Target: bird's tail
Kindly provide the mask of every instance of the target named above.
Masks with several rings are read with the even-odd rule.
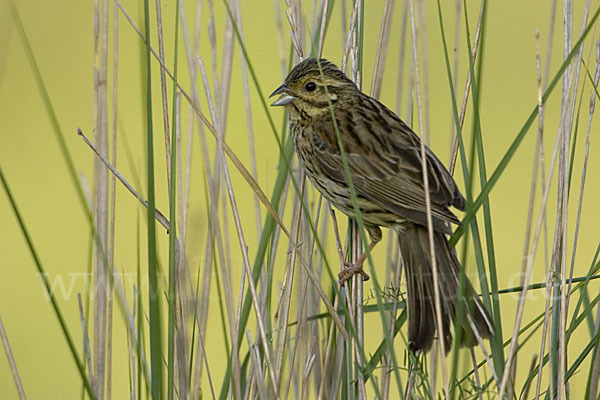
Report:
[[[409,347],[413,352],[430,350],[436,330],[435,293],[427,227],[417,225],[407,224],[402,231],[398,233],[401,252],[404,261],[407,290],[408,330]],[[483,339],[490,338],[494,331],[494,325],[488,312],[478,297],[468,279],[464,276],[462,295],[459,294],[460,266],[454,250],[450,247],[444,233],[434,232],[433,239],[437,264],[443,335],[446,353],[451,349],[452,335],[449,322],[454,322],[458,303],[463,306],[463,317],[457,328],[461,328],[461,346],[472,347],[478,343],[473,331],[476,330],[479,337]]]

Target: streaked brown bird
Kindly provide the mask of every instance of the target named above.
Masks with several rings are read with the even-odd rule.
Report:
[[[405,267],[408,319],[408,336],[410,349],[415,352],[430,350],[436,331],[433,273],[428,234],[420,139],[399,117],[377,100],[361,92],[355,84],[331,62],[310,58],[301,62],[290,72],[285,82],[271,94],[280,96],[273,106],[283,106],[287,109],[296,151],[310,181],[328,201],[352,219],[356,216],[336,132],[338,131],[347,160],[363,221],[370,236],[372,249],[381,238],[381,226],[392,228],[397,234]],[[451,348],[452,338],[450,322],[454,322],[458,300],[466,311],[461,327],[461,345],[471,347],[477,344],[474,329],[481,338],[490,338],[494,331],[494,323],[467,278],[461,298],[458,293],[460,264],[445,235],[452,233],[451,224],[460,224],[459,220],[448,208],[452,206],[464,211],[465,201],[451,175],[430,149],[426,147],[427,171],[434,236],[433,242],[439,278],[442,314],[442,329],[446,352]],[[339,278],[344,279],[355,273],[361,273],[366,280],[368,276],[362,269],[364,254],[358,262],[341,273]]]

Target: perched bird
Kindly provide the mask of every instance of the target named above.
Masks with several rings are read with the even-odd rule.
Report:
[[[356,217],[336,131],[344,150],[362,218],[371,240],[370,249],[381,239],[381,226],[392,228],[397,234],[405,268],[409,348],[416,353],[430,351],[436,330],[436,320],[432,263],[430,252],[421,153],[421,140],[397,115],[375,99],[361,92],[352,80],[332,63],[324,59],[309,58],[295,66],[282,85],[271,94],[281,96],[272,105],[285,107],[289,114],[290,126],[297,154],[310,181],[329,202],[352,219]],[[459,300],[466,311],[462,324],[461,345],[471,347],[477,344],[474,329],[480,338],[490,338],[494,331],[493,322],[467,278],[461,298],[458,293],[460,264],[445,235],[452,233],[451,224],[460,224],[458,219],[448,208],[452,206],[464,211],[465,201],[451,175],[430,149],[426,147],[427,169],[435,253],[442,313],[442,330],[446,352],[451,348],[452,338],[449,322],[453,322]],[[355,273],[360,273],[368,280],[368,275],[362,270],[365,254],[358,261],[340,274],[342,280]]]

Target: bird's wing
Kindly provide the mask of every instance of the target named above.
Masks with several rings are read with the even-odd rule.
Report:
[[[383,105],[362,94],[353,110],[361,110],[353,113],[339,111],[336,116],[338,130],[345,133],[340,136],[345,150],[353,183],[358,194],[380,205],[387,210],[416,223],[426,224],[426,208],[422,169],[420,140],[407,125]],[[460,193],[452,177],[432,151],[426,148],[428,171],[428,180],[432,214],[435,224],[439,229],[445,222],[460,223],[457,218],[449,209],[450,205],[464,210],[464,199]],[[312,147],[317,153],[316,161],[324,172],[331,178],[342,182],[346,181],[342,160],[338,145],[332,120],[325,118],[318,123],[313,123]]]

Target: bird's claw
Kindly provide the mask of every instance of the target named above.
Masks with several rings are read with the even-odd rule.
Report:
[[[345,264],[346,268],[341,271],[338,275],[339,280],[341,285],[342,285],[356,274],[362,275],[364,281],[370,280],[370,276],[364,271],[363,267],[363,263],[358,264],[354,264],[347,262]]]

